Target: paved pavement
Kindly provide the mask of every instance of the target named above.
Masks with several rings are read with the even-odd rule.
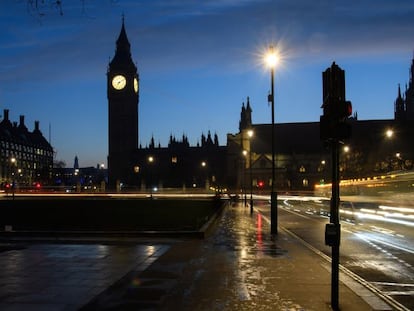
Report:
[[[249,208],[238,203],[226,208],[221,216],[205,239],[184,238],[164,239],[120,239],[96,241],[92,243],[31,243],[0,243],[0,311],[93,310],[210,310],[330,310],[330,264],[282,229],[276,237],[271,236],[267,219],[255,211],[251,216]],[[345,275],[340,275],[339,304],[341,310],[393,310],[387,304]]]
[[[102,245],[80,244],[22,244],[12,245],[1,244],[3,252],[0,253],[0,310],[4,311],[27,310],[51,311],[68,310],[77,310],[96,296],[105,290],[132,270],[144,270],[163,254],[170,247],[161,244],[153,245]]]

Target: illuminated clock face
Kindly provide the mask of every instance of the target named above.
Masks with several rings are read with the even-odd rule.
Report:
[[[115,89],[119,90],[123,89],[126,85],[126,78],[122,75],[116,75],[112,80],[112,85]]]
[[[138,92],[138,82],[137,78],[134,78],[134,89],[137,94]]]

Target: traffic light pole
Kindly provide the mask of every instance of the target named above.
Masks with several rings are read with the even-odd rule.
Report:
[[[351,126],[347,122],[348,117],[352,114],[352,105],[350,101],[346,101],[345,96],[345,71],[341,69],[333,62],[332,66],[323,72],[323,114],[320,119],[320,135],[321,139],[329,144],[332,154],[332,191],[330,205],[330,223],[326,224],[325,233],[325,244],[332,247],[331,291],[331,306],[334,311],[339,311],[339,259],[340,237],[341,230],[339,213],[340,199],[339,193],[340,191],[339,161],[340,147],[341,142],[351,137]]]
[[[332,239],[330,242],[332,248],[332,252],[331,283],[331,305],[333,310],[339,310],[339,258],[340,236],[339,207],[340,200],[339,191],[339,141],[335,139],[332,142],[331,149],[332,147],[332,192],[330,204],[330,225],[332,232]]]

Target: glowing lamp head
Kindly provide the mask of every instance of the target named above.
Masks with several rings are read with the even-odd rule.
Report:
[[[274,46],[270,46],[269,50],[268,51],[265,55],[265,63],[269,68],[273,68],[278,64],[279,58],[276,52],[273,47]]]

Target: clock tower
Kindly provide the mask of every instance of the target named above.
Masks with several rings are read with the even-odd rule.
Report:
[[[126,32],[123,17],[121,30],[118,38],[116,42],[116,49],[115,54],[109,64],[107,72],[108,121],[108,166],[109,188],[118,190],[121,183],[128,184],[132,183],[133,169],[133,157],[138,145],[138,114],[139,92],[139,77],[136,66],[131,58],[130,45]]]

